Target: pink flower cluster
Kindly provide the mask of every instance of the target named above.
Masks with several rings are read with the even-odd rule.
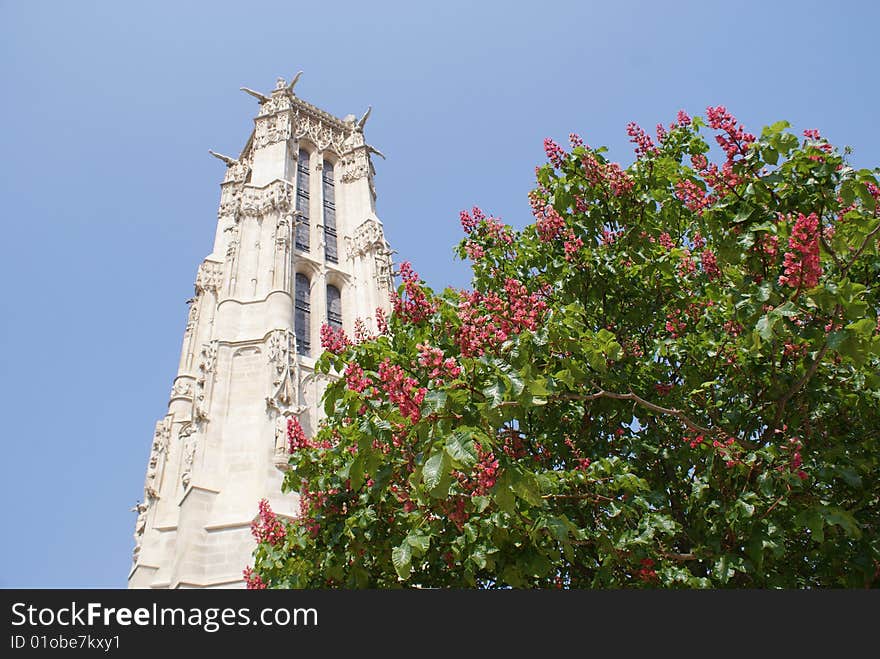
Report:
[[[684,203],[687,208],[692,211],[698,213],[702,213],[703,209],[709,206],[711,201],[705,190],[694,182],[688,179],[680,179],[676,184],[675,196]]]
[[[286,536],[286,530],[284,526],[271,509],[270,505],[266,499],[262,499],[259,503],[259,517],[251,523],[251,532],[259,544],[265,542],[271,545],[275,545],[279,542],[283,541]]]
[[[670,338],[676,339],[683,335],[687,329],[687,316],[681,312],[668,312],[665,324],[665,329],[670,334]]]
[[[472,494],[478,496],[487,494],[496,484],[499,471],[499,463],[492,452],[478,444],[475,445],[478,456],[478,460],[473,470],[473,477],[470,483],[470,490]]]
[[[655,563],[651,558],[646,558],[641,560],[640,565],[642,566],[636,571],[636,575],[641,581],[648,582],[653,582],[659,580],[659,577],[653,567]]]
[[[387,357],[379,366],[378,373],[381,388],[388,397],[389,401],[397,405],[400,412],[403,416],[409,418],[413,423],[417,423],[421,417],[420,407],[427,392],[426,388],[418,386],[418,381],[411,377],[405,375],[403,369],[398,365],[392,364]]]
[[[381,307],[377,307],[375,311],[376,322],[377,328],[380,334],[384,335],[388,333],[388,323],[385,312]]]
[[[575,471],[586,471],[591,464],[591,460],[583,456],[582,452],[578,449],[571,438],[566,436],[564,442],[572,452],[576,461]]]
[[[592,152],[587,152],[580,160],[584,175],[588,182],[595,186],[608,185],[613,195],[620,197],[631,191],[634,186],[634,182],[624,170],[616,163],[601,164]],[[578,207],[578,212],[583,212],[587,208],[584,201]]]
[[[748,150],[748,146],[755,141],[755,136],[747,132],[727,110],[724,106],[711,107],[707,108],[707,118],[710,128],[723,131],[727,135],[717,135],[715,139],[727,155],[728,161],[732,161],[736,155],[745,156]]]
[[[656,134],[658,143],[664,143],[666,139],[668,134],[666,129],[661,122],[656,125]]]
[[[435,348],[424,344],[418,344],[417,348],[419,352],[418,363],[425,368],[429,370],[428,377],[437,382],[442,382],[445,378],[456,379],[461,373],[461,368],[457,363],[455,359],[451,357],[445,359],[443,351],[439,348]]]
[[[244,569],[243,574],[246,585],[246,589],[267,589],[267,585],[262,580],[258,573],[257,573],[249,566]]]
[[[721,273],[720,269],[717,263],[717,259],[715,253],[709,249],[704,249],[701,254],[701,264],[703,269],[710,281],[719,277]]]
[[[686,111],[685,112],[683,109],[678,111],[677,116],[677,122],[678,126],[682,127],[687,126],[691,124],[691,118]]]
[[[483,355],[487,350],[495,350],[513,334],[518,334],[525,329],[533,331],[537,328],[538,322],[547,306],[545,301],[537,293],[530,293],[524,285],[516,279],[508,278],[505,282],[504,298],[493,292],[483,294],[477,291],[463,292],[458,314],[461,321],[461,326],[457,337],[463,356],[467,357]]]
[[[346,366],[344,373],[347,387],[354,392],[361,393],[368,387],[372,385],[372,381],[366,377],[362,368],[355,362],[349,362]]]
[[[306,448],[312,448],[312,442],[307,438],[301,425],[296,417],[289,417],[287,423],[288,452],[292,454],[299,450]]]
[[[367,327],[365,322],[360,318],[356,318],[355,323],[354,334],[355,342],[359,344],[372,340],[375,338]]]
[[[803,462],[801,452],[803,448],[803,445],[799,438],[795,437],[788,440],[788,445],[782,446],[783,450],[791,450],[791,457],[788,467],[790,472],[795,473],[801,480],[805,480],[808,478],[808,474],[801,469]]]
[[[321,345],[324,349],[334,354],[341,354],[351,343],[344,331],[341,327],[335,328],[327,324],[323,324],[320,331]]]
[[[651,154],[659,153],[659,151],[648,134],[635,122],[629,122],[626,127],[627,133],[630,137],[630,141],[636,145],[635,153],[638,159]]]
[[[668,250],[672,250],[675,246],[674,242],[668,232],[663,232],[659,237],[657,242],[662,246]]]
[[[790,286],[797,289],[810,288],[816,286],[823,271],[820,262],[818,227],[819,219],[815,213],[805,216],[800,212],[792,229],[789,241],[789,250],[784,255],[784,275],[779,277],[779,284]]]
[[[555,168],[560,168],[564,162],[565,154],[564,150],[550,138],[548,137],[544,139],[544,149],[548,158]]]
[[[328,440],[316,441],[307,437],[300,423],[296,417],[288,417],[287,426],[288,452],[292,454],[301,449],[330,448],[331,444]]]
[[[555,239],[565,229],[565,223],[563,219],[551,204],[546,203],[537,208],[533,205],[533,211],[537,220],[536,226],[540,239],[545,242],[549,242]]]
[[[470,234],[475,233],[488,239],[496,245],[512,244],[513,238],[509,227],[503,224],[498,218],[492,217],[487,217],[480,208],[474,206],[470,212],[464,210],[460,211],[460,221],[466,234]]]
[[[312,513],[323,510],[327,502],[327,494],[337,494],[338,490],[332,488],[329,492],[317,491],[310,491],[306,485],[300,495],[300,520],[308,532],[312,537],[316,537],[320,530],[320,524]]]
[[[429,318],[436,310],[436,304],[429,300],[420,285],[418,274],[413,269],[409,262],[405,261],[400,264],[400,274],[404,284],[404,295],[395,294],[393,298],[394,312],[403,318],[414,324],[419,324]]]
[[[569,262],[573,261],[577,254],[584,245],[583,240],[575,235],[573,231],[570,228],[566,233],[563,245],[565,260]]]

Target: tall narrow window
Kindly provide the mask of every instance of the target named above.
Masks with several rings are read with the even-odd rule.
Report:
[[[297,161],[297,177],[296,208],[298,212],[295,236],[295,248],[305,251],[309,251],[310,243],[309,192],[310,179],[309,166],[309,153],[305,150],[300,148]]]
[[[310,283],[308,277],[301,273],[297,273],[295,279],[295,303],[294,326],[298,354],[308,356],[310,352]]]
[[[328,285],[326,290],[327,304],[327,321],[330,326],[337,329],[342,329],[342,323],[341,296],[339,289],[332,285]]]
[[[334,170],[331,163],[325,161],[322,175],[323,191],[323,203],[325,246],[325,252],[326,260],[333,263],[338,263],[337,232],[335,210],[335,199]]]

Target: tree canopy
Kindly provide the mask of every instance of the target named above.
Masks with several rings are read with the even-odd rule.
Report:
[[[252,529],[259,542],[247,583],[254,588],[526,587],[531,588],[705,587],[859,587],[880,585],[880,332],[880,190],[876,170],[852,168],[843,153],[812,129],[797,137],[783,121],[752,135],[723,107],[709,107],[704,118],[682,113],[653,137],[633,123],[627,127],[637,158],[625,169],[572,134],[568,150],[546,139],[547,162],[538,168],[530,199],[534,221],[518,231],[475,208],[460,215],[465,235],[456,252],[473,263],[472,290],[433,292],[405,262],[391,317],[378,316],[378,335],[359,323],[353,338],[326,327],[318,370],[338,377],[326,388],[324,420],[312,438],[293,420],[289,425],[290,459],[284,489],[300,495],[301,515],[292,521],[278,518],[264,502]]]

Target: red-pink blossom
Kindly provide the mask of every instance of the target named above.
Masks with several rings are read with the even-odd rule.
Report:
[[[711,281],[720,276],[721,272],[718,266],[716,256],[710,249],[705,249],[701,254],[701,263],[703,270]]]
[[[650,154],[658,153],[659,151],[651,139],[643,129],[634,122],[630,122],[626,127],[628,135],[631,137],[630,141],[636,145],[635,152],[638,159]]]
[[[725,152],[730,162],[736,155],[745,155],[749,145],[755,141],[755,136],[746,132],[743,126],[737,122],[736,118],[723,106],[707,107],[707,118],[709,126],[713,129],[723,131],[726,135],[717,135],[715,139]]]
[[[563,149],[549,137],[544,139],[544,149],[547,156],[553,166],[557,168],[561,167],[564,161],[565,153]]]
[[[429,318],[436,310],[436,304],[429,300],[421,286],[419,278],[409,262],[405,261],[400,264],[400,273],[404,286],[404,295],[395,294],[392,299],[395,312],[402,318],[413,324],[420,324]]]
[[[251,527],[252,534],[259,543],[265,542],[269,544],[274,545],[284,540],[286,536],[286,528],[271,509],[270,505],[266,499],[262,499],[259,503],[259,517],[252,522]]]
[[[341,354],[351,344],[342,327],[334,327],[327,324],[323,324],[320,331],[321,344],[324,349],[334,354]]]
[[[799,213],[792,230],[789,240],[789,250],[785,253],[783,262],[784,274],[779,277],[779,284],[790,286],[797,289],[810,288],[816,286],[822,273],[820,258],[818,229],[819,220],[815,212],[807,216]]]
[[[250,566],[244,568],[243,575],[246,585],[246,589],[267,589],[267,585],[262,580],[258,573],[253,570]]]

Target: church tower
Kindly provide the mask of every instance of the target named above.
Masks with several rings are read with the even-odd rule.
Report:
[[[243,88],[260,102],[253,131],[238,159],[210,152],[225,163],[213,250],[198,267],[184,333],[178,372],[172,385],[167,414],[157,422],[147,469],[143,501],[137,507],[134,558],[128,582],[132,588],[242,587],[242,570],[251,563],[255,543],[249,530],[260,499],[266,498],[277,513],[292,517],[298,513],[298,496],[280,493],[287,460],[286,419],[295,415],[307,433],[313,432],[322,416],[320,402],[326,381],[313,367],[321,352],[320,331],[324,323],[352,334],[356,318],[375,330],[376,308],[389,312],[392,286],[391,252],[376,214],[371,153],[380,153],[364,141],[363,129],[370,113],[339,119],[298,98],[293,90],[300,73],[289,83],[279,78],[270,96]]]

